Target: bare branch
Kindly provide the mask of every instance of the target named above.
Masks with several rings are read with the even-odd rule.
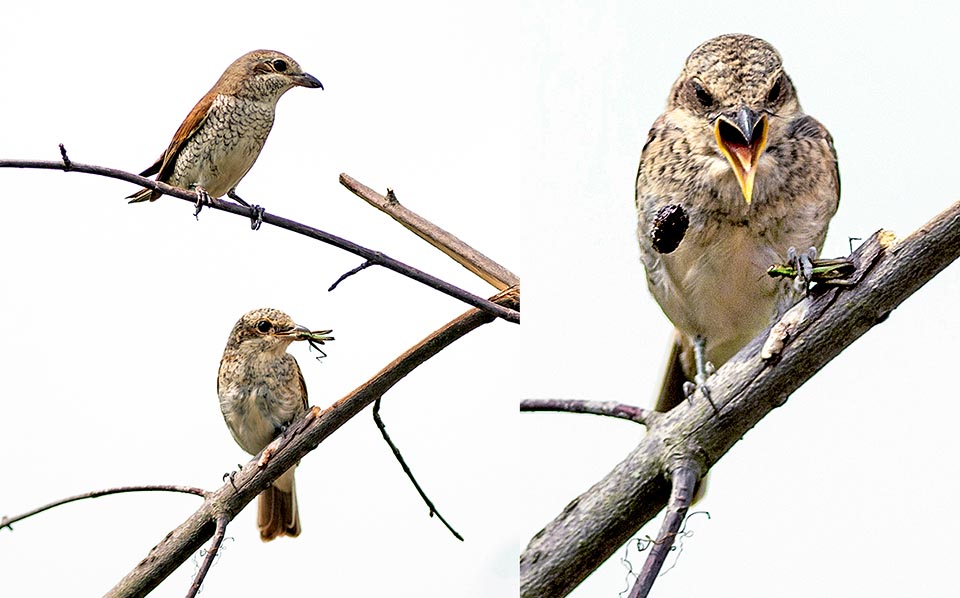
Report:
[[[481,298],[442,280],[396,260],[382,253],[368,249],[347,240],[283,217],[263,212],[261,221],[328,244],[362,257],[375,264],[392,270],[475,307],[482,309],[513,323],[519,323],[519,313]],[[196,204],[197,194],[127,172],[111,168],[64,161],[59,162],[0,159],[0,168],[16,168],[57,170],[90,174],[127,181],[191,203]],[[250,218],[250,208],[211,197],[207,207]]]
[[[302,419],[292,425],[276,442],[276,450],[264,466],[259,468],[257,457],[246,464],[229,483],[209,494],[200,509],[158,543],[143,560],[106,594],[110,597],[143,596],[154,588],[214,534],[216,522],[221,516],[233,517],[275,480],[349,420],[377,399],[422,363],[471,331],[496,319],[494,315],[479,309],[471,309],[430,335],[400,356],[365,383],[322,412],[315,407]],[[520,289],[516,287],[498,294],[491,300],[511,310],[520,310]]]
[[[597,401],[566,399],[527,399],[520,402],[520,412],[550,411],[591,414],[626,419],[644,425],[648,425],[654,422],[659,415],[657,412],[613,401]]]
[[[125,486],[92,491],[55,501],[25,513],[11,517],[4,516],[0,521],[0,531],[5,527],[12,531],[12,524],[56,507],[80,500],[91,498],[96,498],[113,494],[136,492],[152,492],[156,491],[185,493],[206,497],[206,492],[200,488],[174,485],[141,485],[139,486]]]
[[[783,340],[781,349],[773,359],[763,360],[760,353],[770,327],[724,365],[707,382],[720,413],[718,417],[704,400],[679,405],[657,421],[635,449],[598,483],[570,503],[566,510],[534,536],[521,557],[521,594],[524,598],[565,596],[663,508],[668,498],[667,467],[678,459],[692,459],[701,462],[704,471],[718,461],[743,435],[835,356],[887,316],[890,312],[960,255],[960,201],[909,236],[899,241],[890,232],[880,231],[863,244],[852,257],[858,270],[852,275],[853,288],[832,287],[810,301],[806,315]]]
[[[439,512],[418,483],[404,459],[398,448],[393,442],[386,430],[386,427],[379,414],[380,402],[379,397],[375,402],[372,412],[374,420],[383,437],[401,466],[402,469],[413,484],[422,499],[428,507],[430,517],[436,515],[443,524],[458,540],[463,541],[463,537],[453,528]]]
[[[503,290],[520,283],[519,277],[453,235],[400,204],[392,190],[387,189],[389,194],[385,197],[346,174],[341,172],[340,179],[341,184],[368,203],[390,216],[405,227],[499,290]]]

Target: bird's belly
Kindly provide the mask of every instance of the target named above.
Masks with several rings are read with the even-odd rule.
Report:
[[[770,246],[756,238],[745,227],[728,233],[708,245],[701,245],[689,238],[673,253],[661,256],[667,274],[654,292],[668,317],[681,332],[690,337],[701,336],[707,340],[707,357],[717,365],[727,360],[769,323],[776,309],[779,283],[765,274],[768,267],[782,260]]]
[[[221,398],[221,408],[226,422],[234,438],[243,450],[253,455],[258,453],[277,436],[279,430],[291,420],[295,410],[292,406],[285,408],[272,397],[264,395],[264,388],[253,387],[253,388],[235,391]]]
[[[171,184],[183,188],[203,187],[210,196],[219,198],[234,188],[254,164],[265,140],[249,136],[230,138],[224,138],[211,142],[187,143],[177,161]]]

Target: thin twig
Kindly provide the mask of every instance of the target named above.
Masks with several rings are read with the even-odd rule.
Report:
[[[377,398],[372,409],[373,418],[384,439],[392,451],[402,468],[429,509],[429,514],[431,517],[435,515],[458,540],[463,541],[464,539],[446,520],[439,512],[418,483],[401,454],[398,448],[393,442],[387,432],[384,424],[379,414],[380,404],[380,398]]]
[[[503,290],[520,283],[519,278],[501,265],[478,251],[454,235],[432,223],[399,203],[392,189],[389,189],[386,197],[359,182],[345,173],[341,173],[340,178],[341,184],[371,205],[387,214],[408,229],[499,290]]]
[[[65,148],[64,144],[60,143],[59,148],[63,164],[65,170],[68,170],[72,168],[72,164],[67,154],[66,148]]]
[[[700,469],[695,461],[685,462],[674,469],[671,476],[671,493],[661,530],[646,559],[634,586],[629,594],[629,598],[646,598],[671,548],[692,501]]]
[[[56,501],[19,515],[12,517],[3,517],[0,521],[0,530],[6,526],[12,531],[12,524],[51,509],[68,503],[90,498],[95,498],[113,494],[136,492],[148,492],[155,491],[174,492],[192,494],[202,497],[207,495],[206,491],[199,488],[174,485],[143,485],[139,486],[130,486],[111,488],[87,492]]]
[[[263,212],[262,221],[334,246],[401,274],[477,308],[482,309],[510,322],[519,323],[520,319],[519,313],[491,302],[379,252],[371,250],[347,240],[283,217]],[[92,174],[127,181],[194,204],[198,198],[195,192],[188,191],[117,169],[71,162],[69,168],[62,162],[0,159],[0,168],[18,168],[56,170]],[[212,198],[206,206],[250,219],[250,210],[233,202]]]
[[[342,281],[351,276],[371,266],[376,265],[369,260],[364,262],[359,266],[350,270],[339,277],[328,289],[328,291],[333,291]]]
[[[653,411],[613,401],[598,401],[567,399],[527,399],[520,402],[520,412],[528,412],[549,411],[591,414],[626,419],[644,425],[651,424],[651,419],[659,415]]]
[[[201,564],[200,568],[187,593],[186,598],[194,598],[200,590],[203,581],[219,552],[219,550],[225,535],[226,528],[230,520],[229,516],[222,514],[216,518],[216,529],[210,547],[207,551]]]

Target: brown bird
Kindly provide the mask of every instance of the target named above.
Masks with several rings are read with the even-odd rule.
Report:
[[[655,121],[642,152],[636,184],[639,242],[650,290],[678,331],[656,410],[666,411],[678,404],[691,389],[688,380],[695,380],[701,388],[712,367],[722,365],[800,297],[798,289],[788,281],[772,279],[765,272],[771,265],[786,263],[798,250],[806,264],[823,245],[830,219],[838,207],[840,186],[836,155],[830,134],[816,119],[803,113],[793,83],[783,69],[781,57],[772,45],[752,36],[735,34],[710,39],[692,51],[670,93],[665,112]],[[665,218],[675,223],[679,216],[688,218],[674,228],[683,236],[664,243],[655,230]]]
[[[247,312],[235,325],[229,336],[220,365],[217,385],[221,411],[233,437],[243,450],[252,455],[258,454],[292,422],[306,411],[308,406],[306,385],[296,359],[285,350],[295,340],[313,340],[321,343],[333,337],[324,336],[329,330],[312,333],[305,327],[297,325],[287,314],[275,309],[262,308]],[[261,539],[266,542],[282,535],[297,537],[301,530],[294,480],[295,465],[275,481],[258,499],[258,523]]]
[[[235,188],[255,162],[273,125],[276,105],[280,97],[292,87],[323,88],[319,80],[303,71],[296,61],[282,53],[269,50],[256,50],[243,55],[231,64],[212,88],[194,107],[176,132],[166,151],[155,163],[142,172],[141,176],[157,175],[156,180],[184,189],[197,191],[197,212],[210,196],[218,198],[225,194],[247,207],[251,207],[236,195]],[[145,188],[127,197],[131,203],[157,199],[161,193]]]

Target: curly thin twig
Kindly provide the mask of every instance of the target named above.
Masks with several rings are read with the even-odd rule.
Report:
[[[658,414],[657,412],[613,401],[597,401],[566,399],[527,399],[520,402],[520,412],[552,411],[576,413],[584,413],[626,419],[644,425],[649,425]]]
[[[4,516],[0,521],[0,529],[6,527],[12,531],[12,524],[56,507],[83,499],[94,498],[114,494],[134,492],[142,492],[157,491],[187,493],[203,497],[207,495],[206,491],[193,487],[173,485],[143,485],[141,486],[130,486],[111,488],[93,491],[73,496],[50,503],[22,514],[11,517]]]
[[[429,516],[436,515],[445,526],[458,540],[463,541],[464,539],[445,519],[439,512],[423,490],[407,465],[398,448],[393,442],[387,432],[384,424],[379,414],[380,404],[380,398],[377,398],[372,411],[374,420],[384,439],[391,449],[402,468],[429,509]]]
[[[194,598],[197,594],[214,560],[217,556],[225,534],[226,527],[231,518],[222,514],[216,518],[216,529],[210,547],[207,551],[202,562],[199,570],[187,594],[186,598]]]
[[[629,594],[629,598],[646,598],[672,546],[686,514],[691,504],[700,469],[696,463],[691,461],[683,464],[674,469],[671,476],[672,487],[664,521],[657,539],[653,544],[634,586]]]
[[[519,313],[472,294],[442,280],[387,256],[383,253],[371,250],[347,240],[283,217],[262,213],[262,221],[334,246],[364,258],[417,281],[445,294],[511,322],[520,323]],[[0,159],[0,168],[19,168],[57,170],[92,174],[127,181],[194,204],[197,200],[197,194],[127,172],[111,168],[70,162],[68,166],[63,162]],[[249,209],[234,203],[210,197],[208,207],[248,218],[250,214]]]

